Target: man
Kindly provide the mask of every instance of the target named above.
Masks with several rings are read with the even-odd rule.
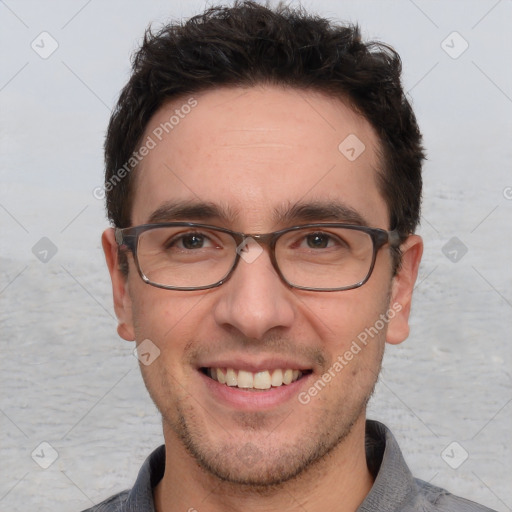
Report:
[[[112,281],[119,336],[137,343],[143,379],[162,416],[165,443],[147,459],[133,488],[110,499],[90,510],[158,511],[293,510],[380,511],[478,511],[489,510],[412,477],[390,431],[380,423],[366,420],[366,406],[378,378],[385,342],[396,344],[406,340],[412,292],[422,253],[422,239],[414,233],[419,217],[423,152],[415,117],[400,85],[400,58],[390,47],[362,42],[356,27],[338,25],[282,7],[272,10],[251,2],[240,2],[229,8],[213,8],[183,25],[168,26],[155,35],[147,33],[110,123],[105,147],[107,210],[114,227],[105,231],[102,240]]]

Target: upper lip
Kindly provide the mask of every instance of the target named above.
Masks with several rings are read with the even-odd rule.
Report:
[[[248,371],[254,373],[267,370],[285,369],[312,370],[312,365],[294,360],[290,359],[285,359],[281,357],[269,357],[257,360],[254,358],[249,359],[245,358],[237,357],[226,358],[228,357],[214,360],[201,361],[197,368],[232,368],[232,369]]]

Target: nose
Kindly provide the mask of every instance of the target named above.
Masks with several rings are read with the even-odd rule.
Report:
[[[293,303],[293,293],[286,284],[282,281],[271,263],[268,252],[263,250],[257,243],[248,244],[248,249],[242,253],[238,265],[230,279],[218,289],[220,294],[214,310],[214,316],[217,324],[224,327],[229,326],[236,329],[247,338],[256,339],[262,339],[267,332],[276,328],[289,328],[293,323],[296,316],[296,309]]]

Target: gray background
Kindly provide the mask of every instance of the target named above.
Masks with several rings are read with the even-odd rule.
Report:
[[[102,183],[102,143],[111,108],[129,74],[129,55],[138,46],[145,26],[202,11],[203,1],[35,1],[0,0],[0,227],[1,231],[0,300],[1,339],[0,466],[0,511],[69,511],[82,509],[132,484],[142,460],[162,441],[160,419],[144,388],[131,344],[118,339],[107,273],[100,247],[100,233],[107,226],[102,203],[91,192]],[[360,22],[365,36],[392,43],[404,60],[404,83],[414,104],[428,150],[421,234],[425,237],[426,249],[416,290],[411,335],[404,344],[387,349],[382,375],[368,415],[391,426],[415,475],[500,511],[512,511],[512,418],[511,361],[512,279],[510,223],[512,208],[511,138],[512,73],[510,64],[512,1],[331,1],[303,2],[304,6],[330,18]],[[45,60],[30,46],[34,40],[39,52],[52,48],[45,30],[58,44],[57,50]]]

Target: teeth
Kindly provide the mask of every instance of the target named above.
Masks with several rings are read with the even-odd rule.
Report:
[[[254,387],[253,383],[254,383],[253,373],[241,370],[238,373],[237,381],[238,387],[243,388],[252,388]]]
[[[271,385],[275,387],[281,386],[283,383],[283,373],[281,369],[276,369],[272,374],[271,381]]]
[[[225,384],[231,387],[238,387],[244,389],[253,389],[266,390],[272,387],[279,387],[283,385],[288,385],[297,380],[302,376],[302,371],[295,369],[284,369],[266,370],[255,373],[243,370],[235,370],[231,368],[224,369],[220,368],[208,368],[206,372],[208,376],[222,384]]]
[[[259,389],[270,389],[271,387],[271,380],[269,371],[263,371],[254,374],[253,385],[254,388]]]
[[[225,384],[226,382],[226,376],[222,370],[223,369],[218,368],[216,374],[216,380],[222,384]]]
[[[234,370],[232,369],[227,369],[226,376],[226,384],[229,386],[237,386],[237,376]]]

